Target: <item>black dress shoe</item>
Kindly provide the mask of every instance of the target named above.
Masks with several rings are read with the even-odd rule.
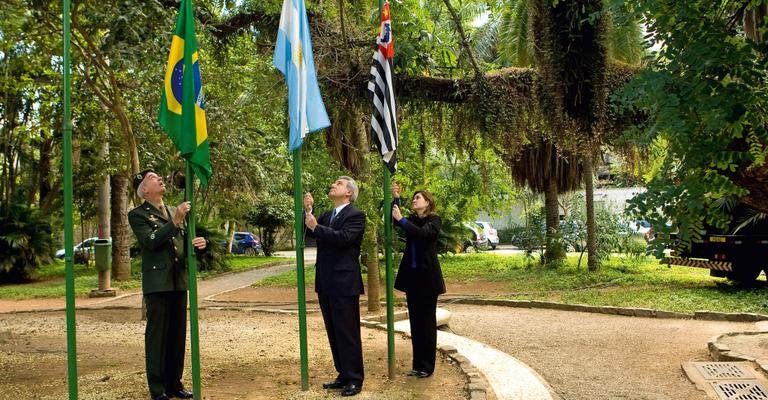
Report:
[[[431,374],[423,371],[414,370],[410,370],[407,374],[409,376],[413,376],[419,378],[425,378],[431,376]]]
[[[359,384],[354,383],[350,383],[345,386],[341,393],[341,396],[353,396],[361,392],[361,385]]]
[[[169,400],[169,398],[164,392],[163,394],[153,397],[152,396],[152,400]]]
[[[345,384],[337,379],[331,382],[325,383],[322,385],[324,389],[340,389],[345,387]]]
[[[180,389],[180,390],[169,392],[168,395],[169,397],[174,398],[190,399],[194,397],[193,393],[191,391],[183,390],[185,389]]]

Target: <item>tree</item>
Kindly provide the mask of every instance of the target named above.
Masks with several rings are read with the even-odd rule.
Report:
[[[274,250],[275,236],[277,229],[285,226],[291,222],[293,218],[293,198],[283,193],[266,193],[253,205],[253,210],[246,217],[247,221],[258,228],[263,250],[266,256],[271,256]]]
[[[579,92],[573,99],[580,99],[582,89],[567,82],[579,81],[581,74],[600,69],[599,59],[586,60],[579,65],[574,65],[579,56],[589,53],[587,47],[573,38],[592,38],[594,47],[605,46],[610,58],[626,62],[638,62],[641,51],[639,25],[636,20],[627,17],[620,7],[610,9],[609,13],[596,9],[598,2],[592,2],[590,8],[578,10],[583,2],[518,1],[492,3],[491,17],[486,27],[478,31],[476,48],[486,61],[500,66],[535,67],[538,72],[538,104],[531,106],[540,114],[527,124],[520,124],[527,142],[521,150],[506,143],[498,149],[510,166],[515,180],[530,187],[535,193],[545,193],[547,232],[547,247],[546,258],[549,263],[565,257],[563,249],[556,245],[560,227],[556,195],[580,188],[582,180],[587,184],[587,202],[591,203],[591,181],[593,168],[583,165],[591,162],[593,154],[585,152],[585,148],[594,148],[599,142],[585,146],[570,138],[584,129],[571,124],[558,122],[558,118],[541,118],[541,115],[559,115],[565,105],[559,97],[569,90]],[[600,115],[598,108],[604,107],[605,99],[586,105]],[[593,25],[604,31],[605,35],[590,36],[588,32]],[[590,16],[573,14],[568,21],[558,17],[565,13],[579,11]],[[589,225],[595,233],[593,213],[588,213]],[[595,267],[596,259],[592,257],[591,267]],[[565,71],[572,72],[574,76],[564,75]],[[594,234],[590,242],[594,244]],[[607,20],[601,23],[600,18]]]
[[[533,13],[535,45],[540,84],[538,94],[543,112],[550,116],[547,125],[556,132],[567,132],[573,135],[558,137],[558,142],[565,147],[581,152],[585,173],[588,265],[590,271],[597,270],[598,264],[593,189],[593,161],[600,142],[600,133],[605,127],[607,97],[606,80],[607,56],[604,36],[606,29],[602,0],[562,1],[534,0]]]
[[[732,1],[712,2],[701,0],[678,2],[636,0],[631,2],[632,10],[647,21],[650,39],[661,46],[652,64],[627,86],[622,97],[626,105],[647,116],[646,122],[630,131],[631,138],[642,145],[664,145],[665,151],[662,166],[649,182],[647,192],[636,197],[631,204],[635,212],[648,217],[659,237],[668,237],[667,221],[672,221],[683,247],[700,238],[700,232],[705,224],[725,229],[731,218],[718,206],[720,198],[736,199],[758,210],[768,213],[768,166],[765,161],[768,153],[768,61],[765,37],[767,1]],[[661,254],[665,240],[658,240],[657,254]]]

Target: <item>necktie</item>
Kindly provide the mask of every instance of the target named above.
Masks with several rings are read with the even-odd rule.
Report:
[[[335,219],[337,214],[337,210],[335,208],[332,213],[329,221],[329,225],[331,225]]]

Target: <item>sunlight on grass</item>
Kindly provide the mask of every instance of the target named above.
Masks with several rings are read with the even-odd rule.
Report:
[[[709,270],[674,266],[670,267],[651,257],[631,258],[614,257],[604,263],[598,272],[587,272],[584,260],[578,267],[578,255],[571,255],[564,264],[556,268],[543,267],[536,261],[530,262],[522,256],[503,256],[482,254],[442,256],[440,261],[448,289],[453,284],[472,282],[489,282],[502,285],[504,293],[475,293],[487,297],[526,300],[542,300],[587,305],[649,308],[688,313],[699,310],[706,310],[724,312],[744,312],[768,314],[768,286],[763,276],[753,287],[740,287],[722,278],[709,277]],[[253,286],[272,287],[296,287],[296,271],[291,271],[256,282]],[[314,284],[314,267],[306,267],[306,285]],[[382,268],[381,277],[385,276]]]
[[[491,296],[501,298],[556,301],[569,304],[649,308],[681,312],[690,312],[701,310],[733,312],[768,313],[767,285],[763,276],[753,287],[740,287],[721,278],[710,277],[707,269],[668,266],[651,257],[633,258],[615,257],[603,263],[600,271],[588,272],[585,266],[577,267],[578,256],[570,256],[564,264],[556,268],[543,267],[536,262],[530,263],[522,256],[508,257],[484,254],[468,257],[445,257],[440,260],[448,286],[452,282],[480,282],[485,281],[505,283],[505,293]]]

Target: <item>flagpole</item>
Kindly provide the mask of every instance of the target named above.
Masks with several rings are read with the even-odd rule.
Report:
[[[390,172],[386,164],[382,164],[383,168],[384,185],[383,189],[384,193],[384,222],[385,244],[386,291],[387,325],[388,363],[388,376],[390,380],[395,379],[395,361],[394,326],[394,293],[393,289],[394,279],[393,273],[392,230],[392,206],[391,179]]]
[[[293,164],[294,204],[294,223],[296,250],[297,280],[298,303],[299,319],[299,336],[301,379],[301,389],[306,392],[309,388],[307,334],[305,287],[304,250],[303,199],[301,181],[301,146],[292,152]]]
[[[70,95],[71,91],[70,82],[70,0],[63,0],[63,10],[62,14],[63,24],[63,158],[64,164],[63,168],[64,176],[63,188],[64,200],[64,230],[66,309],[67,345],[67,356],[68,364],[67,375],[69,400],[76,400],[78,396],[77,367],[76,334],[74,285],[73,240],[73,221],[72,214],[73,188],[72,165],[72,131]]]
[[[190,336],[191,359],[193,392],[195,397],[199,399],[203,398],[201,390],[200,373],[199,328],[198,321],[197,275],[196,256],[192,241],[196,234],[195,227],[195,202],[193,192],[193,188],[194,176],[190,162],[186,160],[185,200],[190,202],[191,207],[190,212],[187,216],[187,234],[186,247],[188,276]]]
[[[391,380],[395,379],[395,363],[394,324],[394,293],[393,289],[394,281],[393,271],[392,236],[392,212],[391,175],[387,165],[382,162],[383,172],[384,216],[385,269],[386,283],[387,334],[388,360],[388,378]],[[379,0],[379,16],[381,16],[384,4],[384,0]]]

